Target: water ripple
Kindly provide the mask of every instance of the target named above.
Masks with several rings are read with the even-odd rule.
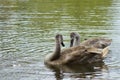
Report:
[[[118,80],[120,79],[119,74],[120,76],[120,62],[119,58],[120,56],[119,52],[120,38],[119,36],[120,32],[120,16],[119,18],[120,10],[120,2],[119,0],[107,1],[106,2],[102,0],[100,1],[93,0],[92,2],[88,0],[82,1],[63,1],[65,0],[59,1],[40,1],[20,0],[16,2],[16,0],[7,0],[5,1],[0,1],[0,11],[1,9],[0,16],[0,70],[0,79],[3,80],[43,80],[41,79],[48,80],[60,79],[69,80],[73,80],[88,79],[97,80],[101,79],[106,80]],[[112,43],[110,47],[110,52],[107,57],[104,61],[105,63],[101,65],[95,66],[90,66],[86,68],[85,69],[86,65],[83,67],[79,66],[79,68],[74,70],[70,68],[67,67],[63,68],[63,65],[60,69],[56,68],[52,69],[47,68],[44,64],[44,58],[45,56],[53,51],[55,47],[55,35],[59,33],[63,35],[66,47],[69,47],[70,37],[69,38],[70,32],[79,32],[81,36],[81,41],[88,38],[101,36],[102,37],[107,37],[113,39]]]

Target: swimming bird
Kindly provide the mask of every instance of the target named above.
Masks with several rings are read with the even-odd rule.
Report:
[[[55,51],[54,52],[47,55],[44,60],[45,64],[50,65],[57,65],[68,64],[72,64],[76,63],[81,64],[84,62],[88,62],[88,60],[85,60],[91,57],[87,57],[87,58],[85,57],[92,54],[90,53],[96,53],[97,51],[98,55],[100,52],[101,54],[103,50],[102,49],[92,48],[94,47],[79,46],[72,47],[61,50],[61,45],[64,46],[63,39],[62,35],[61,34],[57,34],[55,37],[56,44]],[[93,50],[94,52],[92,52]]]
[[[78,46],[78,48],[81,44],[83,47],[83,45],[87,47],[94,47],[87,50],[87,51],[91,53],[93,53],[88,55],[88,57],[86,54],[86,58],[82,59],[85,61],[86,60],[90,62],[94,62],[101,61],[105,58],[109,51],[109,45],[111,44],[112,40],[113,39],[101,38],[94,38],[88,39],[84,41],[81,43],[80,42],[80,35],[78,33],[74,32],[73,31],[70,35],[71,40],[70,43],[70,47],[74,47]]]
[[[103,49],[111,44],[112,40],[113,39],[101,38],[102,37],[95,38],[91,38],[86,40],[81,43],[80,42],[80,37],[79,33],[75,32],[71,32],[73,33],[70,33],[70,39],[71,37],[70,43],[70,47],[81,45],[88,46],[94,46],[92,47]]]
[[[85,53],[86,52],[86,48],[82,46],[81,47],[77,47],[80,49],[77,51],[73,51],[78,49],[75,47],[73,48],[67,48],[63,50],[61,50],[61,45],[64,46],[63,40],[63,36],[61,34],[57,34],[55,37],[56,44],[55,51],[54,52],[47,55],[44,60],[45,64],[50,65],[59,65],[72,63],[72,61],[76,61],[77,58],[74,58],[77,56],[78,57],[82,54],[80,53]]]

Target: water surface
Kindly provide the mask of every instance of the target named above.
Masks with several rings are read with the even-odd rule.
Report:
[[[0,80],[82,80],[89,80],[87,79],[96,80],[119,80],[120,78],[120,53],[119,55],[120,38],[119,33],[120,35],[120,16],[119,18],[120,10],[120,1],[118,0],[91,0],[93,1],[87,0],[58,0],[60,1],[54,0],[4,0],[0,0]],[[86,65],[73,66],[69,67],[70,66],[66,66],[59,68],[48,68],[48,67],[44,65],[44,59],[45,55],[51,53],[54,49],[55,44],[54,37],[57,33],[64,35],[64,40],[67,48],[68,46],[69,48],[69,40],[70,40],[69,36],[70,32],[79,32],[81,36],[81,41],[88,38],[95,37],[105,37],[113,39],[108,56],[104,61],[104,63],[97,64],[96,66]]]

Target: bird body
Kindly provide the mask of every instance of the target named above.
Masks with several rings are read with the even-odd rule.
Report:
[[[71,40],[70,43],[70,47],[72,47],[79,46],[77,47],[81,46],[85,46],[90,48],[86,50],[88,51],[87,52],[91,53],[89,54],[87,54],[85,58],[82,60],[87,61],[91,63],[92,62],[102,61],[107,55],[109,51],[109,45],[111,44],[112,40],[113,39],[101,38],[102,37],[96,38],[91,38],[84,41],[79,44],[75,45],[73,44],[81,42],[80,41],[80,35],[78,33],[74,32],[73,31],[70,35]]]
[[[55,38],[56,42],[56,44],[55,51],[53,53],[49,53],[45,58],[44,60],[45,64],[50,65],[60,65],[71,64],[78,63],[76,64],[90,63],[95,62],[102,61],[106,55],[107,55],[109,50],[109,46],[111,42],[110,40],[100,39],[89,39],[85,41],[84,41],[79,45],[72,46],[73,44],[73,43],[71,40],[71,46],[72,47],[61,50],[61,45],[64,46],[63,39],[63,38],[61,34],[57,34]],[[103,40],[102,44],[101,43],[98,43],[101,41]],[[81,38],[76,38],[78,39],[77,41],[81,40],[79,39]],[[71,39],[72,41],[75,38]],[[105,42],[105,45],[103,45],[104,44]],[[78,37],[78,33],[77,36]]]

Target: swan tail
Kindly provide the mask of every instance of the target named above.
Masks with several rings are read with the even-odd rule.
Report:
[[[104,59],[107,55],[109,51],[109,46],[105,47],[102,51],[102,56]]]
[[[103,57],[101,58],[105,58],[107,55],[109,51],[109,46],[105,47],[104,49],[92,48],[88,49],[88,52],[96,54],[99,54]]]
[[[91,49],[90,47],[87,51],[91,53],[101,54],[102,53],[102,49],[97,48],[93,47]]]

